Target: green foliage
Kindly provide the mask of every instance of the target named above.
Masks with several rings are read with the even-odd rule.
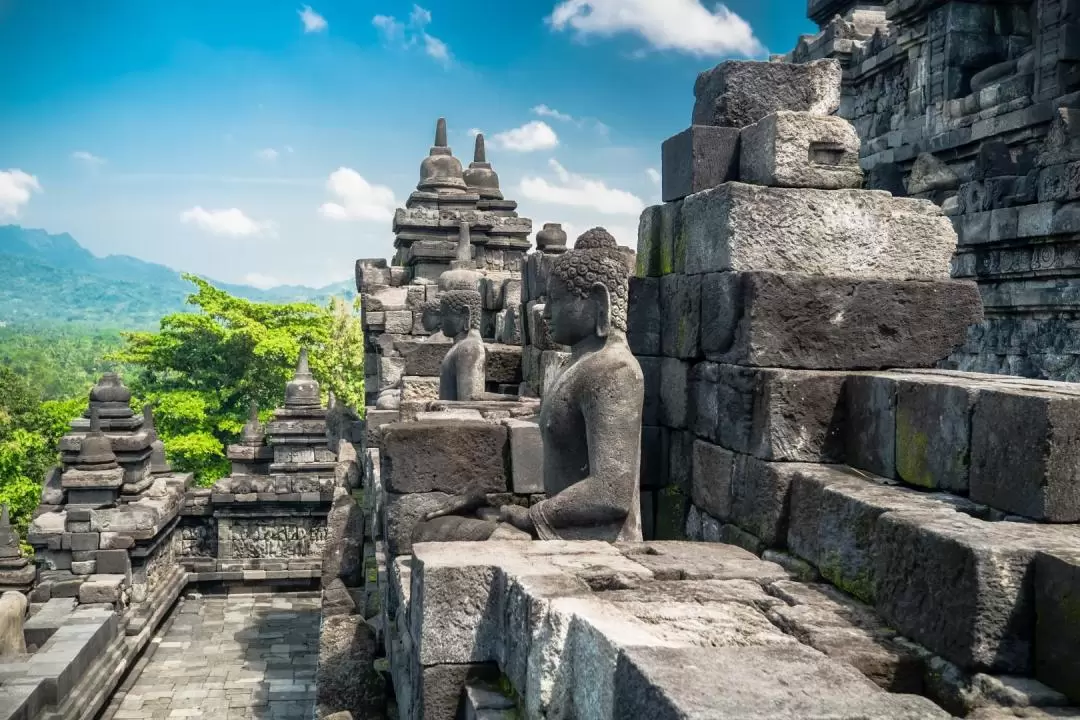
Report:
[[[309,348],[311,370],[325,393],[332,390],[342,401],[361,409],[363,405],[363,336],[355,306],[334,298],[326,309],[309,303],[266,304],[235,297],[196,276],[184,276],[197,287],[188,301],[197,311],[164,316],[158,333],[136,332],[124,334],[125,346],[112,357],[135,368],[125,379],[137,396],[156,405],[157,430],[165,444],[170,461],[177,469],[194,472],[200,484],[207,485],[229,472],[223,448],[238,438],[250,401],[256,401],[264,413],[283,403],[285,386],[292,375],[301,347]]]
[[[105,359],[106,355],[116,352],[122,345],[120,331],[73,327],[21,327],[0,327],[0,366],[6,366],[28,380],[42,397],[51,399],[85,395],[101,375],[107,371],[124,372],[125,368]]]
[[[20,533],[24,533],[40,497],[41,483],[48,470],[58,462],[57,443],[66,430],[70,421],[81,412],[86,403],[78,399],[40,402],[40,395],[28,381],[8,368],[0,366],[0,504],[9,505],[12,522]]]

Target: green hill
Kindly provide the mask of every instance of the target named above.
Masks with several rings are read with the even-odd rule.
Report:
[[[51,235],[43,230],[0,225],[0,324],[15,326],[68,324],[119,329],[155,328],[163,315],[186,309],[185,300],[194,288],[173,269],[127,256],[96,257],[68,234]],[[356,292],[350,279],[321,288],[283,286],[264,290],[248,286],[225,284],[206,278],[229,293],[256,301],[280,303],[302,301],[324,304],[332,294],[352,298]]]

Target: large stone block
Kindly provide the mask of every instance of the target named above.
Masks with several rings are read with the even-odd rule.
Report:
[[[518,384],[522,379],[522,350],[520,346],[489,343],[485,345],[486,353],[485,369],[487,382],[507,384]]]
[[[439,377],[441,364],[446,354],[453,345],[448,342],[420,342],[418,343],[409,343],[407,347],[401,347],[405,365],[404,375],[415,376]]]
[[[389,491],[399,493],[419,493],[437,491],[460,494],[469,491],[494,493],[507,491],[507,428],[502,425],[475,421],[456,420],[393,424],[382,428],[382,480]]]
[[[688,392],[688,377],[691,365],[687,362],[676,358],[666,357],[660,360],[659,409],[659,416],[660,424],[670,428],[683,429],[687,427]]]
[[[388,553],[392,556],[411,553],[412,547],[413,531],[425,514],[434,510],[451,498],[450,494],[439,492],[427,493],[398,494],[386,493],[381,509],[383,514],[382,521]]]
[[[646,208],[642,213],[639,224],[637,249],[634,272],[637,277],[656,276],[683,272],[685,268],[685,247],[681,233],[681,215],[682,201],[676,201]]]
[[[831,277],[789,273],[749,272],[736,274],[729,281],[737,284],[737,301],[730,307],[707,310],[722,316],[717,321],[731,329],[732,345],[706,355],[712,361],[745,365],[814,369],[846,369],[931,366],[964,342],[969,325],[982,319],[982,304],[976,284],[962,281],[908,282]]]
[[[752,534],[769,547],[786,547],[787,535],[790,491],[793,478],[798,470],[814,468],[803,464],[765,462],[757,458],[741,455],[735,461],[732,480],[731,521],[742,529]]]
[[[854,467],[887,478],[895,478],[896,456],[896,403],[897,383],[893,377],[868,374],[854,374],[845,381],[844,396],[846,415],[844,438],[846,463]]]
[[[650,425],[643,425],[642,430],[641,442],[640,487],[653,489],[665,487],[668,483],[669,445],[669,429]]]
[[[676,201],[695,193],[715,187],[725,182],[739,179],[739,152],[740,131],[736,128],[694,125],[662,143],[662,198],[664,202]]]
[[[670,274],[662,277],[660,281],[660,304],[663,321],[661,331],[661,345],[663,354],[667,356],[688,359],[698,356],[700,349],[699,339],[700,335],[701,313],[700,297],[701,291],[701,278],[695,275]]]
[[[697,274],[728,270],[764,270],[850,277],[933,280],[950,278],[950,261],[956,247],[956,232],[939,207],[928,201],[895,197],[881,190],[823,190],[796,188],[772,188],[733,182],[686,198],[681,205],[680,239],[686,273]]]
[[[508,430],[511,479],[511,492],[518,494],[538,494],[544,492],[543,473],[543,447],[539,429],[536,423],[518,420],[504,420]]]
[[[749,452],[759,458],[771,461],[822,462],[841,462],[844,456],[843,430],[846,414],[843,392],[846,374],[834,372],[770,369],[755,370],[753,413]]]
[[[661,355],[662,317],[660,303],[660,280],[655,277],[632,277],[630,281],[627,338],[631,351],[636,355]]]
[[[893,628],[962,668],[1009,674],[1030,675],[1032,668],[1032,644],[1036,622],[1032,560],[1040,549],[1075,548],[1078,540],[1075,529],[1023,523],[981,521],[962,513],[928,513],[923,510],[885,513],[876,524],[875,545],[876,608]]]
[[[699,439],[694,441],[693,448],[691,492],[692,501],[696,507],[721,521],[729,520],[732,513],[732,486],[736,455],[725,449]]]
[[[976,383],[954,379],[944,382],[930,378],[906,379],[900,377],[896,382],[895,429],[895,467],[897,476],[906,483],[929,489],[938,489],[967,494],[969,483],[971,418],[978,392]]]
[[[756,122],[768,115],[781,110],[804,111],[819,115],[829,115],[839,108],[840,100],[841,68],[837,60],[829,59],[800,64],[747,61],[726,61],[699,75],[694,87],[695,101],[692,124],[742,128]]]
[[[1035,674],[1038,679],[1064,693],[1075,703],[1080,703],[1080,653],[1076,652],[1080,644],[1080,550],[1069,553],[1040,553],[1035,562],[1035,607],[1036,619],[1034,649]]]
[[[671,720],[718,718],[768,718],[772,720],[801,720],[807,718],[901,720],[945,719],[951,716],[924,697],[886,693],[848,664],[830,659],[814,649],[800,645],[761,645],[746,647],[631,647],[618,656],[614,685],[614,714],[607,717]]]
[[[792,479],[787,544],[792,552],[815,565],[825,579],[864,602],[873,603],[876,596],[878,573],[884,570],[876,562],[876,536],[879,516],[892,510],[907,510],[954,515],[949,506],[911,490],[888,486],[872,481],[844,466],[821,466],[807,465],[796,470]]]
[[[1040,520],[1055,522],[1074,522],[1080,520],[1080,396],[1037,390],[996,388],[983,391],[976,402],[972,422],[970,493],[972,499],[1009,512]]]
[[[858,162],[860,141],[854,127],[845,119],[834,116],[820,116],[805,112],[778,111],[741,130],[743,140],[740,161],[740,180],[747,183],[779,187],[834,189],[861,188],[863,174]]]
[[[439,377],[414,376],[404,375],[402,381],[401,402],[419,402],[439,399]]]

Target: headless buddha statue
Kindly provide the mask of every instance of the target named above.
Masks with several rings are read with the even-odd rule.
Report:
[[[547,389],[542,401],[539,422],[543,445],[543,478],[547,498],[528,508],[512,505],[488,509],[483,494],[456,496],[426,516],[414,531],[413,542],[494,539],[516,535],[542,539],[629,541],[642,540],[639,503],[639,458],[644,389],[642,372],[626,341],[628,268],[609,233],[596,228],[579,237],[574,250],[556,259],[549,282],[546,311],[554,341],[572,347],[570,362]]]

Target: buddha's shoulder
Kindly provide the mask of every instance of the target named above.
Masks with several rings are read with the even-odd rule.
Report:
[[[626,346],[616,346],[593,354],[582,362],[583,370],[587,369],[588,373],[623,381],[630,379],[643,379],[642,371],[638,361]]]

